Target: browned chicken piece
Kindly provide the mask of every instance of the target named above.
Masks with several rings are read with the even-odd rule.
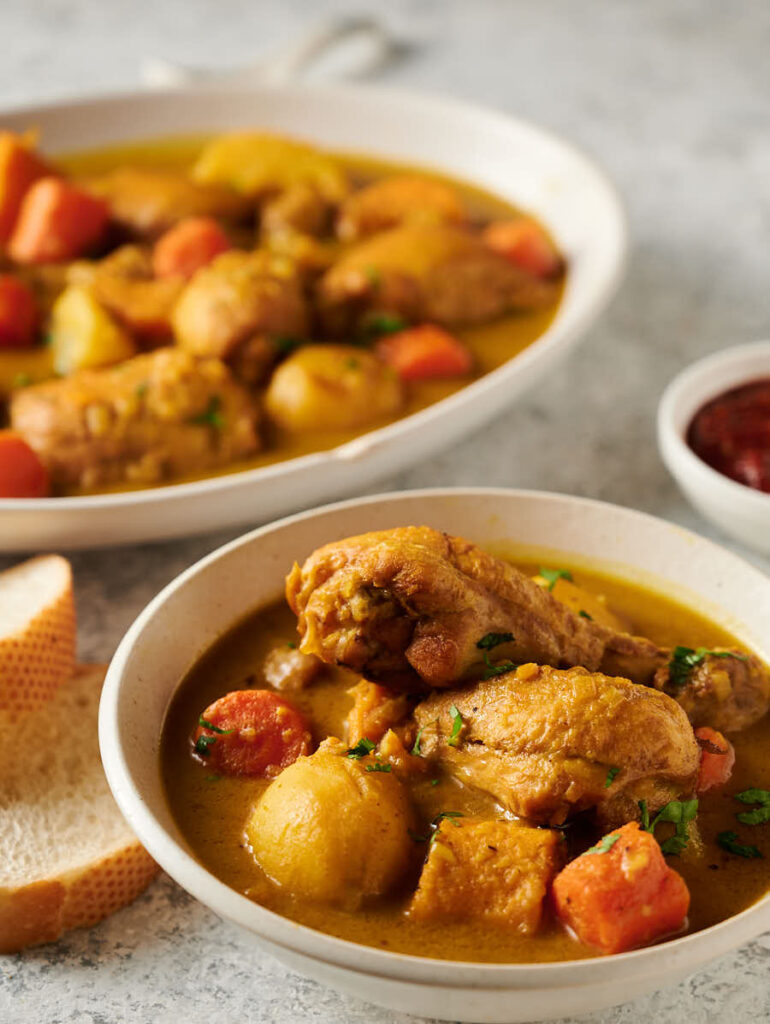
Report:
[[[264,252],[248,252],[233,250],[223,254],[197,272],[184,289],[173,313],[173,326],[177,345],[196,356],[212,356],[229,361],[240,359],[248,366],[250,359],[259,369],[266,352],[278,354],[272,345],[265,346],[265,338],[304,338],[309,331],[309,312],[301,284],[292,261]]]
[[[332,207],[319,191],[309,183],[297,183],[266,202],[262,208],[260,225],[263,235],[272,235],[287,232],[294,232],[317,237],[323,236],[328,230]]]
[[[685,703],[686,710],[696,718],[702,713],[693,706],[708,695],[709,703],[703,715],[713,714],[721,729],[741,728],[765,714],[770,700],[770,677],[758,660],[735,650],[729,657],[704,659],[697,688],[675,686],[668,676],[673,651],[581,616],[525,574],[469,542],[426,527],[408,527],[366,534],[326,545],[312,554],[301,569],[297,564],[287,578],[287,600],[297,616],[302,649],[389,686],[416,692],[432,687],[446,687],[483,674],[492,655],[495,662],[532,662],[563,668],[577,666],[664,689]],[[713,706],[717,696],[721,702],[719,712]],[[708,688],[702,675],[714,682]]]
[[[172,334],[171,320],[174,307],[184,287],[184,281],[178,278],[155,279],[152,263],[151,249],[137,245],[123,245],[102,260],[92,263],[80,261],[71,265],[68,277],[69,283],[86,285],[96,299],[138,340],[148,347],[168,342]]]
[[[378,743],[389,730],[403,720],[412,708],[404,694],[399,695],[375,683],[363,680],[348,691],[354,699],[354,704],[346,719],[348,743],[353,747],[363,738]]]
[[[266,682],[277,690],[298,691],[304,689],[314,681],[323,667],[323,663],[313,655],[304,654],[294,647],[285,644],[270,650],[263,663],[263,674]]]
[[[225,185],[197,183],[184,174],[171,171],[123,166],[102,175],[89,178],[81,183],[87,190],[108,202],[113,221],[132,237],[140,239],[154,239],[178,222],[191,216],[210,216],[228,223],[237,223],[252,213],[253,203]]]
[[[421,744],[424,755],[443,765],[461,781],[490,793],[505,809],[536,823],[560,825],[572,814],[594,808],[601,826],[613,827],[639,817],[638,801],[645,800],[652,813],[671,800],[693,794],[700,764],[700,750],[686,715],[678,703],[656,690],[580,668],[561,670],[528,664],[508,673],[444,694],[436,694],[419,704],[414,713],[415,723],[422,729]]]
[[[339,238],[345,242],[352,242],[405,223],[420,224],[461,224],[466,217],[458,191],[447,183],[423,176],[406,174],[383,178],[349,195],[341,205],[336,225]]]
[[[409,908],[409,915],[420,920],[444,920],[451,921],[476,920],[512,929],[524,935],[534,935],[540,927],[544,905],[552,879],[564,863],[563,836],[552,830],[527,827],[511,821],[453,818],[442,820],[428,853],[418,886]]]
[[[407,225],[376,235],[352,248],[323,276],[318,287],[319,314],[325,330],[334,336],[364,330],[373,313],[390,313],[411,322],[433,322],[450,327],[460,327],[487,322],[511,310],[541,308],[555,299],[554,285],[532,277],[489,248],[471,232],[450,225]]]
[[[56,488],[85,488],[118,483],[157,483],[190,472],[198,473],[248,456],[260,447],[255,408],[250,396],[233,378],[227,367],[216,359],[197,359],[175,348],[164,348],[132,359],[114,368],[81,371],[67,378],[22,389],[13,395],[10,408],[11,424],[40,455]]]

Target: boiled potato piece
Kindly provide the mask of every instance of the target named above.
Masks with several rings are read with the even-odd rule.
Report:
[[[129,334],[118,325],[87,289],[79,286],[68,286],[56,301],[51,313],[50,336],[55,371],[60,375],[68,375],[78,370],[112,365],[130,358],[136,353],[136,348]]]
[[[299,184],[312,185],[322,197],[332,203],[340,202],[349,191],[346,176],[335,160],[310,145],[276,135],[257,133],[232,133],[217,137],[204,148],[193,168],[192,175],[197,182],[208,184],[226,184],[247,195],[255,197],[284,190]]]
[[[415,849],[407,831],[415,826],[408,794],[393,773],[366,770],[366,763],[344,756],[344,748],[328,741],[310,757],[303,757],[285,769],[267,789],[247,819],[245,833],[252,852],[260,867],[273,881],[296,896],[353,910],[366,898],[384,894],[397,885],[408,869]]]
[[[552,588],[553,596],[566,605],[576,614],[584,613],[582,617],[589,617],[595,622],[620,632],[629,632],[631,627],[630,621],[610,610],[602,596],[594,594],[563,577],[559,577]],[[549,587],[549,581],[539,575],[533,578],[540,586]]]
[[[318,344],[302,347],[290,356],[274,373],[265,396],[265,406],[273,421],[285,429],[294,432],[326,430],[348,430],[364,427],[397,413],[404,401],[403,387],[396,373],[369,352],[347,345]]]

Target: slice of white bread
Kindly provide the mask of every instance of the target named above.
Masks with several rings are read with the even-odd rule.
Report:
[[[0,711],[13,714],[40,709],[52,698],[58,688],[71,677],[75,667],[76,645],[76,627],[72,572],[67,560],[57,555],[45,555],[28,560],[0,574]]]
[[[105,672],[104,666],[81,666],[39,711],[20,716],[9,729],[5,713],[0,713],[0,732],[5,750],[0,765],[0,953],[14,952],[24,947],[58,938],[66,929],[92,925],[133,900],[145,888],[159,869],[130,831],[114,801],[103,772],[98,746],[97,723],[98,704]]]

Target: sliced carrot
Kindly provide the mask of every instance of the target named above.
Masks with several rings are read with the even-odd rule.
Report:
[[[44,497],[49,494],[49,478],[45,468],[37,455],[21,436],[9,430],[0,430],[0,498],[35,498]]]
[[[593,848],[569,863],[553,881],[554,904],[559,918],[572,929],[580,940],[606,953],[619,953],[647,944],[682,927],[686,917],[690,899],[688,888],[682,877],[667,864],[659,846],[652,834],[641,830],[636,822],[631,822],[606,836]]]
[[[713,787],[724,785],[730,777],[735,763],[735,751],[731,743],[719,732],[709,727],[704,726],[695,730],[695,737],[701,749],[701,759],[696,791],[700,795]]]
[[[50,173],[46,165],[31,148],[27,139],[10,132],[0,132],[0,244],[5,244],[11,234],[25,194],[31,185],[38,179]]]
[[[268,690],[242,690],[231,692],[211,704],[201,715],[194,737],[194,754],[215,772],[230,775],[273,777],[311,749],[311,735],[305,718],[288,700]]]
[[[231,248],[229,240],[219,223],[211,217],[190,217],[181,221],[160,237],[156,243],[153,252],[153,269],[157,277],[179,277],[190,278],[199,269],[211,262],[215,257]]]
[[[394,368],[403,380],[416,380],[460,376],[468,374],[472,370],[473,360],[470,352],[460,341],[437,325],[426,324],[382,336],[377,343],[375,352],[383,361]]]
[[[14,276],[0,274],[0,350],[26,348],[30,347],[34,342],[38,319],[38,311],[34,294],[30,287]]]
[[[546,278],[555,276],[562,269],[563,261],[558,251],[545,231],[533,218],[521,217],[513,220],[494,222],[485,229],[483,237],[487,245],[527,272],[537,277]]]
[[[103,235],[109,218],[109,208],[105,202],[59,178],[47,177],[35,182],[25,195],[8,247],[9,255],[19,263],[30,264],[65,261],[83,255],[97,243]]]

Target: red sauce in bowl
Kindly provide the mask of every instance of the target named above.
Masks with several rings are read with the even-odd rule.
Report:
[[[770,376],[732,389],[705,404],[693,418],[687,432],[687,444],[703,461],[722,474],[742,484],[770,494]]]

